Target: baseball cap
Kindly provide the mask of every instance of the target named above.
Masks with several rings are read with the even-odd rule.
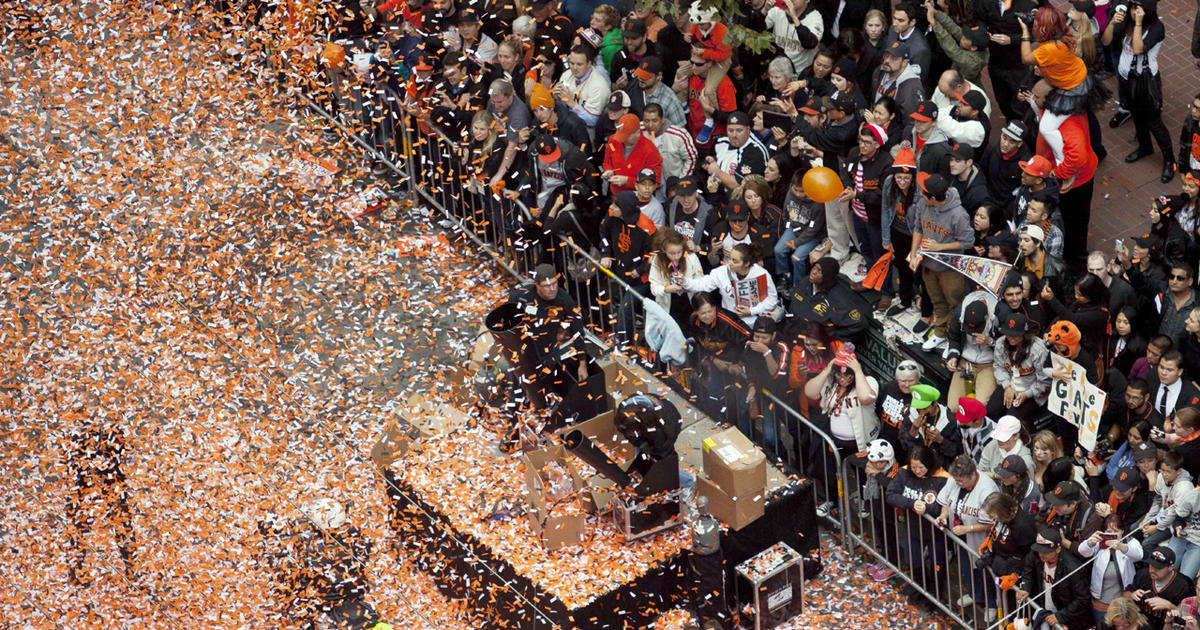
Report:
[[[958,399],[958,409],[956,413],[956,420],[961,424],[968,424],[986,416],[986,405],[981,401],[977,399],[963,396]]]
[[[1145,441],[1132,448],[1132,456],[1135,462],[1150,458],[1157,458],[1157,448],[1151,441]]]
[[[962,31],[964,37],[973,45],[981,49],[988,47],[990,41],[990,37],[985,27],[977,24]]]
[[[840,91],[835,91],[831,98],[831,106],[833,110],[839,111],[847,114],[852,113],[856,110],[856,104],[853,98],[848,93]]]
[[[844,57],[836,62],[831,73],[838,75],[852,82],[856,80],[857,66],[855,61],[848,57]]]
[[[625,113],[618,121],[611,138],[618,143],[623,143],[627,141],[632,134],[640,129],[640,120],[635,114],[629,113]]]
[[[1007,249],[1016,250],[1020,247],[1016,235],[1006,229],[1003,229],[994,234],[990,235],[985,238],[985,244],[989,246],[996,246]]]
[[[1167,568],[1175,565],[1175,554],[1173,550],[1168,547],[1160,544],[1154,551],[1149,554],[1148,563],[1153,567],[1157,569]]]
[[[578,31],[578,33],[582,39],[594,47],[598,49],[602,41],[602,35],[598,32],[590,27],[586,27]],[[539,8],[535,2],[534,9]]]
[[[640,18],[634,18],[626,22],[621,30],[622,37],[626,37],[637,38],[646,37],[647,33],[647,26],[645,20]]]
[[[932,121],[937,119],[938,113],[937,105],[932,100],[927,100],[920,103],[915,111],[910,114],[910,118],[920,121]]]
[[[1046,495],[1046,499],[1051,505],[1059,506],[1079,501],[1082,495],[1082,491],[1078,483],[1070,480],[1066,480],[1058,483],[1052,492]]]
[[[1039,242],[1045,242],[1045,231],[1039,226],[1030,224],[1021,227],[1019,231],[1023,234],[1026,234],[1031,238]]]
[[[1028,331],[1028,321],[1026,316],[1021,313],[1011,313],[1008,317],[1003,320],[1000,325],[1000,330],[1001,334],[1014,336],[1023,335]]]
[[[986,326],[989,315],[989,311],[986,304],[983,300],[976,300],[965,306],[963,314],[963,325],[965,330],[972,333],[979,332]]]
[[[1021,429],[1021,422],[1014,416],[1010,415],[1006,415],[999,420],[991,433],[990,438],[1000,442],[1006,441],[1011,439],[1018,434]]]
[[[977,91],[972,90],[964,94],[960,94],[956,95],[957,99],[962,103],[966,104],[977,112],[983,112],[987,104],[985,95]]]
[[[459,11],[458,18],[458,23],[479,23],[479,18],[475,9],[468,7]]]
[[[962,161],[970,160],[974,159],[974,150],[969,146],[962,143],[955,143],[950,148],[949,155],[953,158]]]
[[[1135,466],[1125,466],[1118,470],[1111,480],[1111,484],[1114,489],[1122,492],[1130,490],[1137,486],[1140,482],[1140,476],[1139,472]]]
[[[810,97],[803,106],[798,109],[800,113],[812,115],[818,115],[826,112],[823,100],[818,97]]]
[[[615,90],[610,96],[607,107],[610,111],[614,111],[622,109],[627,109],[631,107],[631,100],[627,93],[621,90]]]
[[[650,79],[653,75],[658,74],[663,72],[663,64],[660,58],[655,56],[651,56],[643,59],[640,65],[634,72],[635,76],[641,79],[646,80]]]
[[[777,331],[776,323],[770,316],[757,316],[753,325],[752,332],[773,334]]]
[[[1047,553],[1061,548],[1062,540],[1060,530],[1048,528],[1039,531],[1031,548],[1034,551],[1040,553]]]
[[[1011,120],[1002,128],[1001,133],[1011,138],[1011,139],[1023,142],[1025,134],[1027,130],[1023,122],[1015,120]]]
[[[741,111],[735,111],[728,115],[727,125],[733,125],[750,126],[750,120],[747,114]]]
[[[1036,155],[1027,161],[1019,161],[1018,164],[1022,171],[1032,176],[1042,178],[1046,178],[1050,176],[1052,171],[1052,165],[1046,157],[1040,155]]]
[[[917,181],[922,190],[930,196],[936,198],[943,198],[951,183],[942,175],[935,173],[931,174],[926,172],[922,172],[917,174]]]
[[[543,263],[536,266],[533,275],[534,282],[541,282],[547,280],[552,280],[557,278],[557,272],[553,265],[545,263]]]
[[[534,0],[531,6],[535,9],[541,9],[546,7],[557,1],[555,0]]]
[[[635,181],[639,182],[648,179],[657,183],[658,177],[652,169],[648,168],[642,168],[638,173]]]
[[[912,399],[910,405],[914,409],[925,409],[937,401],[940,396],[939,390],[927,384],[917,384],[911,388]]]
[[[1148,249],[1155,249],[1159,244],[1159,238],[1149,234],[1143,234],[1132,239],[1136,245]]]
[[[909,45],[903,41],[898,40],[893,42],[890,46],[884,49],[883,53],[906,59],[909,57]]]
[[[542,162],[549,164],[558,160],[561,158],[561,151],[554,137],[548,134],[544,134],[538,139],[536,148],[538,155]]]
[[[1007,479],[1020,474],[1028,474],[1028,468],[1023,458],[1018,455],[1008,455],[994,471],[1003,479]]]
[[[690,177],[679,178],[674,187],[675,195],[689,195],[696,194],[699,189],[695,180]]]
[[[749,212],[747,206],[742,202],[739,201],[732,204],[727,217],[728,222],[738,221],[741,222],[747,222],[749,219]]]

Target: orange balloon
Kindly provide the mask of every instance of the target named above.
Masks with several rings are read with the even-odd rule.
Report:
[[[802,187],[808,197],[819,203],[824,203],[835,199],[844,191],[844,186],[836,172],[829,168],[824,166],[812,168],[803,175]]]
[[[345,51],[343,47],[334,43],[330,42],[325,45],[321,55],[322,61],[332,68],[337,68],[341,66],[345,58]]]

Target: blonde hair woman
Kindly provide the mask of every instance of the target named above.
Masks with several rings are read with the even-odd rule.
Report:
[[[1049,463],[1063,455],[1063,451],[1056,435],[1047,429],[1035,434],[1031,440],[1031,453],[1034,463],[1033,480],[1041,487],[1043,474]]]

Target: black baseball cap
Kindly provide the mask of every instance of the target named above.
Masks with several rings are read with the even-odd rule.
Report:
[[[756,333],[762,333],[773,334],[776,332],[777,328],[776,322],[769,316],[758,316],[755,320],[752,331]]]
[[[750,120],[747,114],[741,111],[736,111],[728,115],[727,125],[733,125],[750,126]]]
[[[744,203],[739,201],[732,204],[727,217],[728,222],[738,221],[741,222],[747,222],[749,219],[749,213],[748,209]]]
[[[1079,501],[1082,495],[1082,490],[1078,483],[1070,480],[1066,480],[1058,483],[1052,492],[1046,495],[1046,500],[1052,505],[1059,506]]]
[[[637,77],[644,80],[648,80],[655,75],[663,72],[663,64],[660,58],[655,56],[650,56],[644,58],[639,66],[634,72]]]
[[[477,23],[480,21],[477,13],[475,9],[468,7],[459,11],[458,18],[458,23]]]
[[[987,105],[986,97],[982,92],[972,90],[964,94],[956,95],[959,101],[967,105],[977,112],[983,112]]]
[[[1060,531],[1056,529],[1047,528],[1038,532],[1034,544],[1030,546],[1034,552],[1043,553],[1049,553],[1062,547],[1062,537]]]
[[[856,104],[853,98],[847,92],[837,91],[831,96],[831,106],[833,110],[840,111],[848,114],[853,113],[856,109]]]
[[[1014,120],[1010,120],[1001,131],[1001,133],[1017,141],[1023,142],[1027,129],[1025,125],[1022,121]]]
[[[627,109],[631,107],[631,100],[627,93],[621,90],[615,90],[610,96],[607,107],[611,111],[615,111],[623,109]]]
[[[884,49],[883,53],[906,59],[909,57],[909,46],[906,41],[896,40],[891,45]]]
[[[1012,313],[1000,322],[1000,333],[1006,335],[1016,336],[1025,334],[1028,329],[1028,321],[1026,316],[1021,313]]]
[[[1157,459],[1157,447],[1151,442],[1147,440],[1135,446],[1132,450],[1132,456],[1135,462],[1151,458]]]
[[[628,37],[637,38],[646,37],[647,33],[647,26],[645,20],[640,18],[635,18],[627,21],[621,31],[622,37]]]
[[[1144,234],[1133,238],[1134,243],[1141,247],[1148,249],[1157,249],[1160,242],[1159,237],[1148,234]]]
[[[1138,485],[1141,480],[1139,472],[1135,466],[1127,466],[1119,469],[1111,480],[1111,484],[1114,490],[1124,492],[1132,489]]]
[[[817,115],[825,113],[826,107],[823,99],[819,97],[810,97],[803,106],[798,109],[801,114]]]
[[[963,315],[963,325],[965,330],[972,333],[979,332],[983,330],[987,324],[989,313],[987,306],[983,300],[975,300],[965,307]]]
[[[910,118],[919,121],[932,121],[937,119],[938,113],[937,105],[932,100],[927,100],[920,103],[915,111],[910,114]]]
[[[987,48],[990,43],[990,37],[985,27],[978,24],[962,30],[963,35],[970,43],[978,48],[983,49]]]
[[[1084,14],[1090,18],[1094,17],[1097,10],[1096,4],[1090,0],[1078,0],[1071,2],[1071,6],[1077,11]]]
[[[964,161],[974,159],[974,150],[969,146],[962,143],[955,143],[950,148],[949,154],[952,158]]]
[[[857,64],[852,58],[844,57],[836,62],[831,73],[841,76],[849,81],[854,82],[857,78]]]
[[[642,168],[638,173],[635,181],[639,182],[648,179],[657,183],[658,178],[654,171],[649,168]]]
[[[697,182],[692,177],[685,177],[680,179],[675,183],[674,190],[676,195],[690,195],[698,193],[699,189]]]
[[[1028,474],[1028,468],[1023,458],[1018,455],[1008,455],[994,471],[1002,478],[1007,479],[1020,474]]]
[[[551,163],[556,161],[561,158],[561,151],[554,137],[548,134],[542,134],[537,141],[536,150],[542,162],[547,163]]]
[[[1006,229],[1003,229],[994,234],[990,235],[985,238],[985,244],[989,246],[998,246],[1005,249],[1016,250],[1020,247],[1017,236]]]
[[[1157,569],[1161,569],[1174,566],[1176,560],[1174,551],[1167,546],[1163,545],[1159,545],[1149,555],[1147,560],[1149,565]]]
[[[936,173],[928,173],[922,172],[917,175],[917,182],[921,189],[930,196],[937,199],[944,199],[946,193],[950,186],[949,180],[945,177]]]

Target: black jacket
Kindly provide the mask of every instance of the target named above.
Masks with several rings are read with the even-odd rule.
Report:
[[[612,272],[630,285],[644,284],[649,270],[650,258],[649,254],[653,249],[653,234],[638,224],[643,215],[637,209],[633,217],[606,217],[602,222],[600,228],[601,244],[600,248],[602,256],[614,258]],[[651,225],[648,220],[643,222]]]
[[[844,185],[853,189],[855,182],[855,171],[862,165],[863,191],[854,198],[865,205],[869,222],[878,226],[881,222],[882,186],[884,180],[889,173],[892,162],[892,157],[881,149],[871,161],[864,161],[860,159],[859,150],[856,146],[851,152],[840,170],[840,176]]]
[[[1012,39],[1008,45],[1000,45],[993,41],[989,44],[990,58],[989,65],[993,67],[1010,68],[1021,67],[1020,45],[1021,29],[1017,15],[1031,15],[1038,7],[1039,3],[1034,0],[1013,0],[1010,7],[1001,14],[1000,3],[989,0],[977,0],[975,12],[977,18],[986,28],[989,35],[1007,35]]]
[[[1063,296],[1056,294],[1055,299],[1040,302],[1051,314],[1050,321],[1067,320],[1075,324],[1082,336],[1081,343],[1094,357],[1101,356],[1107,351],[1107,340],[1109,333],[1109,314],[1106,306],[1074,303],[1069,308],[1060,300]]]
[[[827,326],[831,337],[842,340],[850,340],[867,328],[868,320],[858,308],[860,299],[850,293],[848,289],[836,283],[827,291],[816,291],[808,278],[799,278],[794,289],[788,315],[794,325],[807,321],[819,322]]]
[[[714,357],[733,363],[740,362],[745,344],[752,337],[738,315],[717,306],[718,311],[716,317],[711,325],[706,325],[693,313],[689,318],[685,327],[685,334],[696,341],[699,347],[699,355],[701,359]]]
[[[988,144],[984,151],[979,164],[980,168],[984,175],[991,198],[999,204],[1002,209],[1008,207],[1012,200],[1014,190],[1020,186],[1020,161],[1028,161],[1031,156],[1030,150],[1023,143],[1012,157],[1006,159],[1001,152],[999,145],[999,139]]]
[[[827,123],[824,127],[816,128],[807,123],[802,114],[795,117],[793,136],[798,135],[818,150],[825,153],[825,161],[826,165],[832,165],[850,155],[851,150],[857,150],[858,120],[856,115],[839,124]]]
[[[952,177],[952,185],[959,191],[960,199],[964,209],[972,216],[979,205],[988,200],[990,195],[986,182],[986,177],[978,167],[972,165],[970,173],[966,182],[961,181],[956,177]]]
[[[1091,598],[1089,585],[1090,571],[1075,570],[1081,566],[1081,560],[1071,552],[1061,551],[1054,572],[1054,586],[1051,591],[1051,598],[1057,610],[1055,614],[1060,623],[1070,630],[1086,630],[1093,627]],[[1040,604],[1044,599],[1045,582],[1043,578],[1044,566],[1037,553],[1031,551],[1026,557],[1023,574],[1018,583],[1018,588],[1029,593],[1030,600]]]

